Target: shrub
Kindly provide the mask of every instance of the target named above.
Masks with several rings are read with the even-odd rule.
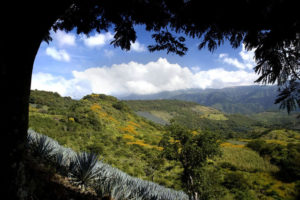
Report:
[[[224,179],[223,185],[227,188],[231,190],[236,189],[240,190],[244,190],[248,189],[249,184],[247,180],[244,176],[243,174],[236,172],[232,173],[227,173]]]
[[[232,164],[228,162],[222,162],[220,165],[220,167],[232,170],[232,171],[236,171],[237,170],[236,166],[235,166]]]
[[[280,175],[285,179],[289,181],[293,181],[298,180],[300,179],[300,149],[299,144],[289,144],[287,148],[288,148],[287,155],[283,158],[280,161],[281,170],[280,171]]]
[[[128,112],[130,110],[127,105],[123,102],[121,101],[119,101],[115,103],[112,105],[115,109],[122,111]]]
[[[248,142],[246,146],[251,149],[255,151],[260,153],[263,147],[265,146],[266,142],[262,140],[255,140]]]
[[[235,193],[234,200],[254,200],[258,198],[253,197],[248,190],[243,191],[239,190],[234,190],[233,192]]]
[[[92,153],[76,153],[71,149],[62,147],[55,141],[47,137],[42,137],[44,142],[43,144],[51,144],[52,149],[51,154],[56,158],[51,160],[56,164],[67,168],[69,172],[69,175],[73,183],[82,187],[90,186],[94,188],[99,197],[109,197],[110,199],[121,200],[125,199],[144,200],[152,200],[156,199],[167,200],[189,200],[188,196],[183,192],[170,189],[164,187],[152,182],[143,180],[129,176],[129,175],[98,160],[97,155]],[[41,135],[33,131],[29,131],[28,138],[28,146],[33,145],[36,138],[39,138]]]

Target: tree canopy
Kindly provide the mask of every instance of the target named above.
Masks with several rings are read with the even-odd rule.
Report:
[[[124,1],[106,0],[102,1],[98,0],[83,1],[79,0],[74,0],[64,14],[60,16],[53,26],[54,30],[60,29],[70,31],[76,28],[77,32],[87,34],[94,29],[99,32],[113,28],[115,32],[114,39],[111,43],[116,46],[129,51],[131,42],[135,42],[136,36],[134,25],[145,25],[146,30],[155,32],[152,36],[156,43],[148,46],[150,51],[158,51],[163,50],[183,56],[188,50],[185,44],[185,36],[200,39],[199,49],[206,47],[212,52],[227,39],[233,48],[237,48],[243,43],[247,50],[255,49],[255,59],[257,64],[254,69],[260,76],[255,82],[267,84],[273,84],[277,83],[281,92],[276,102],[281,104],[282,108],[287,108],[288,112],[300,105],[299,95],[300,91],[300,71],[299,62],[300,46],[299,42],[300,32],[299,18],[296,1],[268,0],[270,1],[244,0],[221,1],[215,0],[208,1],[186,0],[136,0]]]
[[[167,126],[167,132],[160,141],[160,145],[164,148],[163,149],[162,155],[169,160],[174,160],[180,162],[183,169],[181,176],[182,185],[192,200],[205,199],[216,199],[221,195],[221,191],[217,188],[212,188],[215,187],[214,181],[217,182],[218,178],[216,175],[216,172],[211,172],[204,167],[208,165],[208,159],[212,159],[216,156],[221,155],[220,144],[216,135],[210,132],[199,133],[195,131],[191,131],[184,127],[173,122]],[[213,173],[215,176],[210,178],[206,177],[209,173],[211,177]]]

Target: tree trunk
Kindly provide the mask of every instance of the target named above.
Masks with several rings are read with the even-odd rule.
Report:
[[[0,56],[0,66],[1,110],[1,148],[2,162],[1,181],[5,184],[1,188],[3,197],[10,199],[30,199],[30,174],[26,173],[26,167],[24,163],[25,144],[28,126],[28,104],[30,92],[31,77],[34,60],[40,45],[52,25],[57,19],[61,13],[57,12],[57,10],[50,12],[43,10],[46,3],[42,1],[34,7],[27,4],[27,0],[22,3],[13,1],[10,5],[5,6],[1,5],[0,13],[1,11]]]
[[[0,62],[1,70],[0,74],[1,86],[1,91],[2,95],[1,102],[2,109],[1,114],[2,133],[1,134],[1,152],[5,161],[3,173],[6,176],[2,180],[6,185],[4,192],[12,199],[23,199],[28,193],[20,186],[26,183],[25,176],[23,159],[25,148],[26,133],[28,126],[28,104],[30,89],[31,76],[34,59],[40,44],[41,40],[30,38],[25,39],[23,38],[14,38],[13,42],[9,36],[6,36],[7,40],[2,42],[1,43],[1,51],[2,53]],[[16,188],[16,185],[21,187]]]

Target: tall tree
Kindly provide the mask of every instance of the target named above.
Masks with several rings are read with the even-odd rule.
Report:
[[[182,186],[193,200],[206,199],[211,199],[211,197],[218,198],[220,193],[217,184],[217,180],[209,180],[205,175],[210,171],[205,172],[205,168],[208,160],[216,156],[221,154],[220,145],[218,141],[218,137],[216,135],[209,132],[203,133],[196,133],[191,131],[186,128],[175,123],[171,123],[167,128],[167,132],[164,136],[160,142],[160,144],[164,149],[163,154],[167,159],[172,160],[178,161],[181,165],[183,169],[181,176]],[[205,190],[208,190],[210,194],[206,194]]]
[[[0,7],[1,23],[0,44],[0,80],[2,96],[1,101],[2,108],[1,113],[2,137],[1,152],[6,163],[5,168],[6,172],[3,179],[7,186],[3,191],[13,199],[24,199],[27,193],[23,186],[26,182],[22,160],[28,121],[28,105],[32,68],[36,54],[42,41],[50,41],[49,33],[50,29],[70,31],[75,28],[77,32],[87,34],[94,30],[101,32],[113,27],[115,34],[112,43],[115,47],[120,47],[125,50],[129,50],[131,42],[136,41],[136,33],[133,25],[145,25],[146,31],[154,31],[153,38],[156,42],[148,47],[150,51],[164,50],[183,56],[187,50],[184,37],[177,37],[172,33],[180,34],[200,39],[199,50],[207,46],[209,50],[213,51],[226,40],[229,40],[233,48],[236,48],[243,42],[248,50],[255,49],[255,57],[258,64],[254,70],[261,75],[257,82],[270,83],[277,83],[283,89],[278,102],[283,102],[283,106],[287,107],[289,111],[299,105],[299,38],[300,28],[297,1],[270,0],[266,1],[252,0],[238,0],[224,1],[212,0],[208,1],[188,0],[130,0],[126,1],[110,0],[61,0],[43,1],[33,0],[31,1],[2,1]]]

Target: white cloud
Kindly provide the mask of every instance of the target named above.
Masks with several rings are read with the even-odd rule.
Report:
[[[217,68],[215,69],[211,69],[206,71],[202,71],[197,73],[193,76],[194,85],[198,87],[199,88],[219,88],[235,86],[253,85],[255,80],[259,77],[253,72],[248,72],[243,70],[235,71],[227,71],[222,68]]]
[[[102,34],[97,33],[93,36],[87,37],[86,35],[82,35],[81,37],[85,45],[89,47],[101,47],[108,43],[109,41],[113,39],[113,35],[110,32],[106,32],[108,33]]]
[[[131,50],[134,51],[138,52],[142,52],[146,51],[145,45],[141,44],[137,41],[134,42],[136,43],[131,43]]]
[[[161,58],[156,61],[144,64],[133,62],[112,65],[110,68],[106,66],[90,68],[83,71],[72,71],[73,77],[74,78],[67,80],[62,77],[56,77],[49,74],[33,74],[33,84],[32,89],[41,89],[45,90],[56,91],[64,96],[81,97],[86,94],[95,93],[102,93],[112,95],[131,94],[129,93],[145,94],[182,89],[197,88],[220,88],[232,86],[247,85],[252,85],[257,78],[254,72],[248,72],[243,70],[233,71],[227,71],[223,68],[219,68],[194,72],[190,69],[179,65],[170,63],[165,58]]]
[[[239,69],[253,69],[253,68],[256,64],[254,58],[254,51],[256,50],[247,51],[245,48],[244,44],[243,43],[241,52],[239,54],[241,58],[242,61],[240,61],[236,58],[232,58],[228,56],[230,55],[224,53],[220,54],[219,53],[219,58],[220,58],[222,62],[226,63],[235,67]]]
[[[75,46],[76,44],[75,39],[76,41],[76,36],[73,34],[64,32],[64,31],[57,30],[56,33],[53,33],[53,37],[58,43],[58,44],[60,47],[65,46]]]
[[[106,57],[111,58],[113,55],[114,57],[114,52],[115,51],[111,50],[104,49],[104,54]]]
[[[57,50],[53,47],[47,47],[46,52],[46,54],[50,56],[54,59],[60,61],[64,61],[68,62],[70,61],[70,57],[68,53],[64,50]]]
[[[56,77],[50,74],[44,73],[36,73],[38,74],[33,74],[32,78],[31,89],[37,89],[49,91],[55,91],[61,94],[65,94],[68,87],[66,86],[69,84],[68,81],[63,78],[58,76]]]
[[[242,63],[235,58],[231,58],[225,55],[226,56],[221,56],[220,54],[219,58],[221,58],[223,62],[234,66],[240,69],[246,69],[246,65],[243,63]]]
[[[219,54],[219,58],[221,58],[228,57],[228,54],[224,53],[220,53],[222,54]]]
[[[245,49],[245,45],[243,43],[242,48],[242,52],[241,50],[240,55],[245,62],[247,62],[251,63],[251,62],[255,64],[254,57],[254,51],[255,51],[254,49],[250,51],[248,51]]]
[[[93,92],[89,90],[90,87],[89,82],[80,81],[75,79],[72,79],[68,80],[61,76],[56,76],[46,73],[36,73],[32,75],[31,89],[35,89],[42,90],[57,92],[63,96],[70,96],[74,98],[80,98],[85,95],[89,94]]]

